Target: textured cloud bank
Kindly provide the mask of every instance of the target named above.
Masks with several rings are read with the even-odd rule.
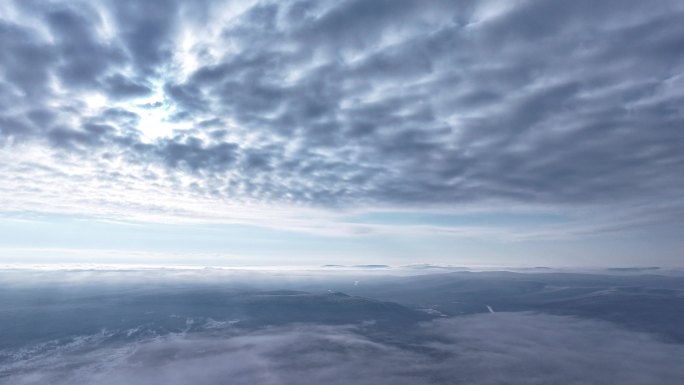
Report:
[[[3,185],[0,192],[6,210],[31,209],[130,215],[210,216],[219,208],[241,203],[323,206],[356,205],[406,206],[532,202],[563,207],[585,203],[642,204],[647,196],[669,202],[662,212],[681,212],[683,147],[684,34],[682,2],[604,1],[528,1],[518,2],[484,1],[301,1],[126,1],[15,1],[0,5],[0,132]]]
[[[519,313],[497,313],[442,320],[426,325],[424,331],[429,338],[408,343],[389,344],[362,336],[352,327],[307,326],[270,329],[239,335],[216,337],[222,335],[178,335],[114,347],[97,347],[98,339],[83,340],[63,349],[60,353],[18,361],[7,368],[0,380],[15,384],[54,383],[142,384],[155,383],[180,384],[214,384],[229,381],[235,384],[350,384],[601,384],[678,384],[684,374],[679,358],[684,354],[682,346],[663,343],[647,335],[624,331],[607,323],[564,317]]]

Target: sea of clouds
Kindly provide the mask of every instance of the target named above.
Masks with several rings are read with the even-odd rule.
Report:
[[[625,384],[680,384],[684,374],[681,359],[684,355],[684,346],[664,342],[651,335],[623,330],[607,322],[531,313],[491,313],[437,320],[423,324],[416,336],[379,337],[364,334],[358,326],[293,325],[238,332],[228,324],[197,333],[178,333],[121,343],[106,343],[106,331],[99,336],[91,336],[45,352],[21,356],[0,370],[0,383],[9,385],[48,384],[60,385],[73,384],[131,385],[146,384],[323,384],[546,384]]]

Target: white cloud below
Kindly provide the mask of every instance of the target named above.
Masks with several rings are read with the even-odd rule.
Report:
[[[407,345],[393,345],[363,336],[353,327],[335,327],[304,325],[293,327],[271,328],[241,334],[229,327],[220,333],[172,335],[139,342],[99,347],[102,338],[86,338],[59,351],[16,361],[0,372],[0,378],[15,385],[93,383],[104,384],[216,384],[230,379],[231,384],[381,384],[461,384],[484,385],[504,384],[547,385],[608,384],[641,385],[645,384],[678,385],[684,373],[680,360],[684,352],[684,347],[663,342],[650,335],[626,331],[608,323],[577,318],[525,313],[492,313],[434,321],[423,326],[422,338]]]

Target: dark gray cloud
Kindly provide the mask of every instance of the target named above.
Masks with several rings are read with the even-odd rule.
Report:
[[[17,355],[0,373],[13,384],[69,384],[73,383],[126,384],[164,383],[169,384],[217,384],[229,379],[233,384],[417,384],[615,384],[679,384],[683,374],[680,362],[683,346],[664,343],[648,335],[625,331],[607,323],[574,318],[524,313],[497,313],[438,320],[425,325],[420,339],[408,344],[365,336],[358,327],[307,325],[269,328],[239,333],[226,322],[208,321],[208,332],[170,335],[125,343],[108,343],[108,332],[80,338],[56,350],[50,348],[46,354],[35,351]]]
[[[105,80],[107,88],[107,94],[111,97],[116,99],[121,98],[128,98],[146,96],[151,94],[152,90],[146,85],[132,81],[119,74],[110,77]]]
[[[96,28],[101,22],[98,12],[82,6],[77,9],[69,7],[60,8],[48,11],[45,17],[52,37],[56,40],[55,50],[59,53],[59,59],[57,65],[56,73],[62,83],[68,88],[95,87],[99,77],[106,73],[110,66],[115,66],[123,61],[123,52],[115,47],[110,46],[107,41],[100,41],[97,36]]]
[[[3,76],[5,92],[12,92],[15,96],[33,100],[40,100],[41,96],[46,93],[49,74],[55,60],[55,53],[53,47],[38,37],[32,28],[19,25],[12,21],[3,19],[0,23],[0,42],[2,49],[5,54],[3,59],[0,63],[0,70]]]
[[[235,152],[238,147],[235,143],[222,143],[210,145],[204,145],[201,140],[193,137],[189,137],[182,141],[175,139],[162,142],[154,148],[160,158],[170,167],[186,167],[193,171],[198,170],[220,171],[225,169],[232,165],[235,161]]]
[[[172,54],[175,28],[178,18],[178,10],[176,0],[163,0],[143,1],[129,0],[119,1],[110,1],[118,28],[117,33],[131,56],[136,69],[146,74],[161,71],[164,62],[169,60]]]
[[[88,147],[95,147],[103,145],[108,142],[107,141],[109,134],[114,131],[113,127],[105,125],[95,124],[90,123],[88,124],[84,124],[81,130],[77,130],[69,128],[57,127],[49,132],[48,137],[52,144],[65,148],[81,145]]]
[[[170,174],[202,176],[194,182],[198,189],[229,197],[329,206],[380,204],[418,207],[495,201],[565,205],[593,203],[631,204],[674,196],[684,188],[684,116],[682,112],[684,73],[684,7],[674,0],[649,4],[639,1],[530,1],[517,3],[457,1],[322,1],[256,2],[226,17],[230,3],[159,0],[68,3],[17,2],[13,9],[19,16],[0,14],[0,108],[0,131],[6,144],[19,137],[45,143],[58,151],[80,150],[86,158],[105,150],[132,164],[164,166]],[[104,116],[115,107],[123,114],[138,115],[142,104],[165,115],[156,122]],[[99,92],[114,105],[91,107],[86,92]],[[185,133],[148,134],[162,124],[174,124]]]

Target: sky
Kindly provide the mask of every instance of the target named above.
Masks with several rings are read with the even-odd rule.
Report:
[[[441,264],[445,265],[560,266],[684,265],[684,2],[672,0],[484,1],[353,0],[287,1],[149,0],[48,1],[18,0],[0,4],[0,263],[117,263],[195,265]]]

